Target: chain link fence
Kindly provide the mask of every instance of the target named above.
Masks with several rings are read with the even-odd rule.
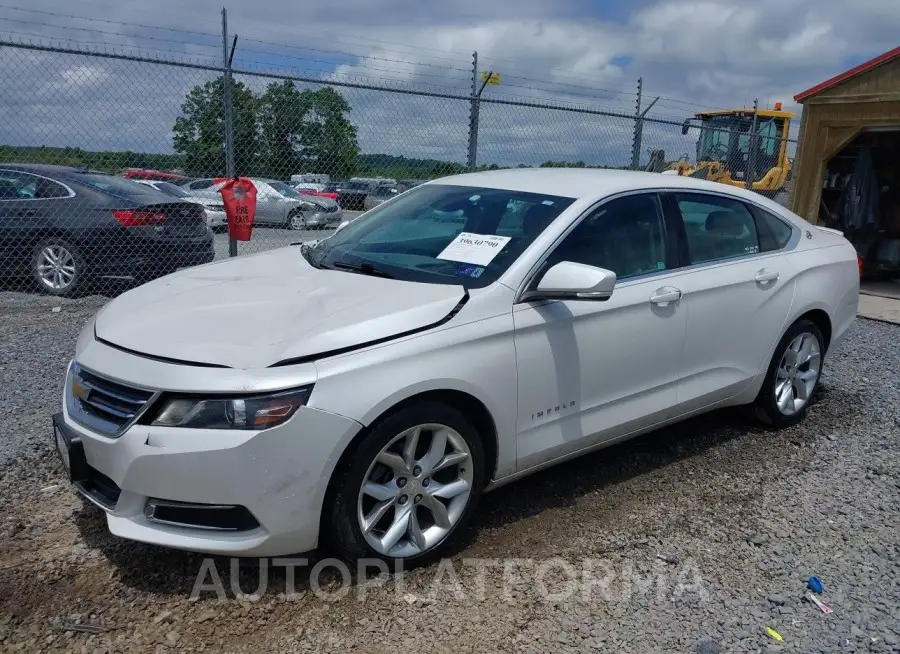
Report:
[[[141,283],[187,266],[275,248],[328,235],[344,221],[424,181],[469,170],[542,166],[561,167],[633,168],[706,177],[784,197],[789,175],[785,162],[794,155],[784,119],[751,110],[688,120],[616,112],[539,98],[485,97],[475,83],[471,92],[396,83],[371,84],[193,62],[163,60],[114,52],[0,41],[0,102],[6,118],[0,125],[0,286],[66,296],[104,290],[110,283]],[[256,218],[251,241],[230,240],[217,180],[234,174],[253,178],[258,190]]]

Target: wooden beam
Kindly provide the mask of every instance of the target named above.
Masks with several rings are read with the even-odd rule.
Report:
[[[896,102],[900,101],[900,92],[893,91],[891,92],[860,94],[855,94],[843,96],[817,96],[806,101],[806,105],[854,104],[858,104],[876,102]],[[900,122],[900,116],[897,121]]]
[[[839,127],[828,127],[826,134],[826,138],[822,158],[823,162],[826,162],[835,156],[845,147],[861,133],[861,127],[857,126],[843,126]]]

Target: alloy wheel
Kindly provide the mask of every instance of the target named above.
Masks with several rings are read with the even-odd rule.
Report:
[[[45,246],[39,253],[37,259],[37,271],[38,277],[42,284],[50,289],[58,291],[68,288],[72,283],[76,274],[75,256],[66,248],[58,243]]]
[[[802,332],[792,339],[783,355],[777,368],[774,387],[775,403],[781,413],[786,416],[792,415],[803,409],[807,404],[814,391],[821,372],[821,348],[818,338],[810,332]]]
[[[298,212],[291,215],[290,220],[290,225],[291,229],[298,230],[307,230],[307,223],[305,218],[302,213]]]
[[[419,555],[432,549],[444,540],[463,516],[472,491],[473,479],[472,454],[464,438],[456,431],[445,425],[432,423],[415,426],[400,433],[383,448],[369,467],[359,492],[357,510],[359,527],[367,543],[381,555],[403,558]]]

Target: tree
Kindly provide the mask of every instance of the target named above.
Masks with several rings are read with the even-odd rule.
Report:
[[[195,86],[188,93],[182,107],[182,115],[176,118],[173,130],[173,142],[175,151],[185,155],[185,174],[196,176],[219,176],[225,174],[225,148],[224,79],[220,77],[201,85]],[[235,169],[237,174],[251,175],[256,173],[258,156],[257,135],[256,101],[251,90],[241,82],[232,82],[232,92],[234,148]]]
[[[305,171],[302,153],[304,146],[302,141],[303,121],[312,106],[308,97],[303,95],[291,81],[286,80],[281,83],[272,82],[258,100],[261,149],[261,164],[266,176],[277,178],[285,178],[294,173],[319,171]]]
[[[260,99],[260,129],[264,147],[263,159],[269,176],[286,177],[292,173],[311,172],[327,174],[333,178],[347,178],[356,173],[360,161],[356,127],[345,117],[352,109],[341,94],[329,87],[301,91],[290,81],[270,84]]]

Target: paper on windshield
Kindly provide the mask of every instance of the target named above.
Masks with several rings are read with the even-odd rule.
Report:
[[[487,266],[502,250],[505,245],[510,241],[510,237],[494,235],[486,235],[462,232],[435,258],[439,259],[472,264],[480,266]]]

